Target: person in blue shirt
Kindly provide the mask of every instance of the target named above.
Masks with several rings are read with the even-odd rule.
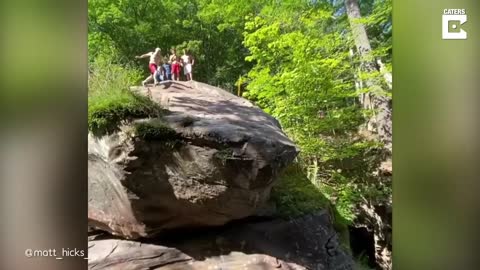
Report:
[[[165,71],[163,65],[159,65],[155,74],[157,82],[163,81],[166,80]]]
[[[164,80],[172,80],[172,76],[171,67],[170,61],[166,60],[169,58],[166,58],[163,65],[162,65],[164,73]]]

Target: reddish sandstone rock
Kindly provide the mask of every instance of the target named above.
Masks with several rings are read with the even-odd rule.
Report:
[[[272,186],[281,170],[293,161],[298,152],[297,148],[282,131],[278,121],[244,99],[233,95],[221,89],[197,82],[175,82],[148,89],[142,87],[131,89],[149,97],[170,112],[161,119],[137,119],[123,122],[117,131],[100,137],[90,134],[88,139],[89,193],[89,226],[128,238],[149,237],[165,229],[184,227],[222,225],[229,221],[253,215],[267,200]],[[134,127],[139,123],[157,126],[159,122],[164,128],[165,136],[145,137]]]

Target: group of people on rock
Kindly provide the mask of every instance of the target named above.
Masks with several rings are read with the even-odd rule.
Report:
[[[144,86],[153,79],[154,85],[158,85],[161,81],[172,80],[179,81],[180,79],[181,70],[183,67],[183,72],[185,80],[189,81],[193,80],[192,71],[193,66],[195,62],[193,57],[184,48],[182,57],[177,56],[176,49],[173,48],[171,51],[171,55],[163,57],[160,48],[156,48],[155,51],[151,52],[135,57],[137,59],[145,58],[149,57],[149,69],[151,74],[142,82],[143,87]]]

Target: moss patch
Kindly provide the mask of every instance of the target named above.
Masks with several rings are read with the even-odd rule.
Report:
[[[195,119],[194,118],[190,116],[186,116],[186,117],[182,119],[181,124],[183,127],[187,127],[192,125],[195,121]]]
[[[329,202],[323,194],[314,186],[310,182],[299,166],[293,165],[285,170],[278,181],[276,186],[273,188],[271,196],[277,206],[278,212],[282,217],[294,217],[315,212],[319,210],[328,208]]]
[[[288,167],[283,173],[271,193],[271,198],[276,204],[279,215],[284,218],[291,218],[316,212],[322,209],[327,210],[333,219],[333,226],[339,235],[342,245],[349,250],[349,242],[348,221],[343,218],[332,204],[318,188],[310,182],[305,172],[297,163]]]
[[[174,141],[179,139],[179,137],[175,130],[170,127],[164,122],[159,119],[151,119],[153,120],[139,122],[135,123],[135,127],[136,135],[141,137],[147,140]]]
[[[227,159],[232,157],[233,155],[233,150],[230,148],[226,147],[226,148],[221,149],[216,152],[214,156],[219,159],[223,161],[225,161]]]
[[[162,115],[162,110],[159,105],[155,103],[146,97],[135,94],[127,90],[122,91],[117,91],[98,94],[89,96],[88,111],[88,126],[90,131],[96,135],[100,136],[113,131],[116,130],[121,121],[137,118],[150,117],[158,117]]]

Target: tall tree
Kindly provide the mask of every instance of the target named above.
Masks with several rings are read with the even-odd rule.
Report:
[[[390,96],[384,88],[391,88],[391,74],[385,71],[385,67],[380,59],[375,59],[365,26],[361,20],[361,15],[358,0],[345,0],[346,10],[350,24],[357,52],[360,58],[361,66],[360,71],[368,75],[358,77],[363,78],[358,85],[362,88],[365,87],[366,91],[362,89],[360,99],[363,107],[375,111],[374,116],[370,118],[367,124],[368,129],[377,133],[380,140],[385,144],[385,147],[391,155],[392,145],[392,105]],[[382,269],[391,270],[391,243],[388,230],[389,226],[384,226],[388,221],[388,215],[384,217],[377,214],[374,206],[367,204],[362,205],[363,212],[369,219],[373,220],[372,225],[374,231],[375,247],[375,255],[377,263],[382,266]],[[385,80],[383,84],[379,80],[375,80],[371,75],[377,73],[382,74]],[[387,209],[391,209],[391,202],[387,200]],[[387,160],[390,160],[390,155],[387,155]]]
[[[365,109],[375,110],[375,115],[368,121],[367,126],[370,131],[375,131],[387,149],[391,152],[392,148],[392,106],[391,99],[387,93],[383,90],[381,85],[368,76],[365,80],[360,83],[360,86],[369,89],[360,95],[360,100]],[[361,60],[362,65],[361,70],[367,73],[379,72],[384,74],[386,85],[391,87],[391,74],[385,70],[384,66],[380,59],[375,59],[372,53],[372,48],[364,25],[361,21],[361,15],[358,0],[345,0],[345,5],[351,28],[356,48]]]

